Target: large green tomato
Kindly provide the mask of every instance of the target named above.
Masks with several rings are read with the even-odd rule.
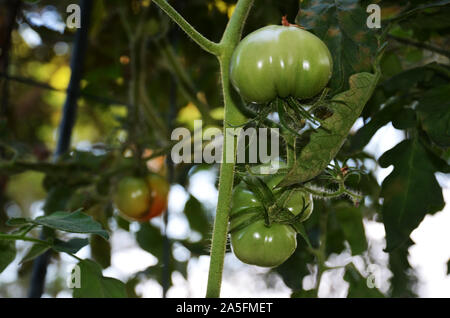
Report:
[[[236,89],[246,101],[261,104],[274,100],[277,96],[283,98],[290,96],[302,99],[312,97],[319,93],[327,84],[332,74],[332,58],[327,46],[315,35],[307,31],[294,26],[281,26],[271,25],[255,31],[244,38],[233,53],[230,70],[231,81]]]
[[[269,228],[265,225],[264,220],[258,220],[245,228],[232,234],[231,237],[233,251],[237,258],[245,263],[265,267],[274,267],[280,265],[290,257],[295,250],[297,245],[296,236],[296,232],[291,226],[279,224],[272,224]]]
[[[290,257],[295,250],[297,245],[296,236],[296,232],[292,226],[288,225],[273,223],[268,228],[265,224],[264,220],[259,220],[237,231],[231,232],[231,243],[233,251],[237,258],[246,263],[266,267],[274,267],[280,265]],[[233,194],[232,203],[231,216],[235,215],[241,211],[250,207],[261,207],[261,203],[252,191],[251,192],[243,181],[235,187]],[[313,209],[313,205],[312,196],[303,193],[298,190],[291,190],[284,206],[286,208],[295,215],[301,214],[303,207],[303,198],[308,206],[302,215],[301,220],[306,220],[310,215]],[[268,187],[272,190],[276,197],[282,195],[281,190],[275,188],[278,183],[283,179],[284,175],[280,174],[276,175],[270,175],[263,178]],[[252,214],[243,214],[233,218],[231,222],[231,228],[235,227],[244,222],[253,216]]]

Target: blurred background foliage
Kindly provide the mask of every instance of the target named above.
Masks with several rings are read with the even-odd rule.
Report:
[[[217,62],[190,40],[149,0],[94,0],[86,57],[80,66],[84,69],[70,152],[53,162],[62,110],[71,73],[70,58],[76,29],[66,28],[67,8],[73,0],[49,0],[27,1],[0,0],[0,232],[12,232],[6,224],[7,219],[15,217],[33,218],[46,212],[83,210],[111,232],[123,231],[131,233],[139,247],[156,258],[154,264],[123,279],[128,297],[139,297],[135,287],[144,281],[153,280],[163,287],[164,294],[173,284],[172,273],[178,273],[188,280],[188,264],[202,255],[208,255],[216,199],[197,198],[190,182],[195,176],[207,172],[216,181],[218,166],[186,164],[173,166],[165,157],[171,144],[170,135],[173,128],[183,126],[192,130],[194,119],[202,119],[205,127],[222,127],[223,109]],[[329,46],[336,64],[334,72],[343,75],[332,79],[331,87],[338,91],[344,89],[349,74],[372,69],[373,33],[367,32],[365,7],[374,2],[382,7],[382,30],[388,30],[388,45],[381,63],[383,77],[362,115],[361,123],[351,134],[337,158],[365,171],[361,178],[349,179],[349,186],[362,192],[366,199],[356,208],[348,200],[316,201],[313,215],[305,224],[312,246],[325,249],[326,259],[317,260],[300,238],[298,250],[286,263],[270,271],[258,272],[267,289],[274,288],[274,280],[281,278],[293,297],[317,296],[317,282],[306,284],[306,277],[320,277],[323,272],[334,270],[348,285],[347,297],[416,297],[416,277],[408,261],[408,249],[413,243],[409,236],[427,214],[432,214],[444,208],[441,189],[434,176],[435,172],[449,173],[450,145],[450,78],[449,5],[447,1],[341,1],[281,1],[259,0],[254,6],[244,30],[245,34],[268,24],[279,24],[283,15],[319,35]],[[111,202],[111,194],[118,179],[143,166],[167,176],[173,188],[184,189],[186,199],[181,213],[142,224],[132,224],[120,217]],[[176,9],[206,37],[218,42],[235,5],[235,0],[170,1]],[[378,159],[364,150],[377,131],[390,123],[404,133],[405,141]],[[17,279],[0,284],[0,296],[26,296],[33,261],[28,260],[16,266]],[[388,262],[381,262],[367,241],[364,224],[366,220],[383,223],[386,230]],[[99,265],[85,264],[84,270],[98,266],[105,269],[111,266],[112,242],[92,234],[87,255]],[[371,264],[378,264],[392,273],[381,290],[367,287],[367,267]],[[47,279],[46,296],[56,296],[66,289],[63,267],[57,267],[56,273]],[[166,236],[167,222],[183,217],[188,223],[188,235]],[[325,262],[337,255],[358,256],[356,263],[350,262],[335,268]],[[386,167],[392,164],[395,170],[382,184],[376,178],[377,165]],[[30,249],[30,245],[18,243],[16,247],[21,255]],[[57,253],[52,253],[52,265],[65,262]],[[176,249],[182,249],[187,257],[174,257]],[[58,234],[62,238],[72,238],[67,234]],[[38,232],[34,228],[31,233],[37,238]],[[6,246],[0,256],[6,257]]]

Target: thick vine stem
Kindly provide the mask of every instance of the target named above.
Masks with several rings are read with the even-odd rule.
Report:
[[[225,106],[223,152],[222,156],[223,160],[221,167],[219,181],[219,189],[218,202],[213,232],[210,264],[206,297],[215,298],[219,297],[221,285],[224,259],[226,248],[230,205],[233,186],[235,162],[235,155],[231,164],[226,161],[227,155],[227,151],[226,147],[228,138],[234,138],[236,142],[236,136],[228,136],[226,132],[226,128],[230,128],[234,125],[239,125],[246,122],[246,117],[241,113],[231,97],[232,88],[229,77],[229,69],[232,55],[235,48],[239,42],[241,37],[243,26],[250,10],[254,0],[239,0],[224,33],[221,43],[223,49],[222,54],[218,57],[220,62],[223,93]]]
[[[186,32],[188,36],[198,44],[201,48],[210,53],[215,55],[219,55],[221,51],[221,46],[217,43],[210,40],[205,37],[200,33],[181,16],[166,0],[153,0],[153,2],[159,6],[173,21],[179,25],[182,30]]]
[[[201,47],[206,51],[217,56],[219,60],[221,72],[221,79],[224,99],[225,113],[224,120],[223,159],[220,170],[218,202],[212,240],[210,264],[206,297],[219,297],[221,285],[224,260],[225,255],[228,231],[229,212],[233,186],[235,162],[235,149],[226,149],[227,142],[228,138],[234,138],[234,148],[236,148],[236,137],[227,134],[227,128],[231,128],[244,124],[247,119],[239,110],[238,106],[234,102],[231,96],[232,89],[229,77],[229,71],[231,59],[234,50],[241,38],[243,27],[254,0],[239,0],[236,5],[234,12],[226,28],[220,43],[216,43],[207,39],[192,27],[173,7],[168,4],[166,0],[153,0],[160,8],[168,14],[170,18],[180,26],[188,35],[192,39]],[[233,151],[234,156],[232,162],[227,162],[228,156],[227,151]]]

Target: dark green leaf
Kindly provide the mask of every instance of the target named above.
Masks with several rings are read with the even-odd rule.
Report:
[[[140,247],[146,251],[150,253],[160,260],[162,260],[163,250],[163,237],[161,233],[160,229],[149,223],[144,223],[140,225],[140,230],[136,234],[136,239]]]
[[[413,269],[410,264],[408,260],[409,253],[408,252],[409,247],[414,244],[410,239],[407,243],[389,253],[389,268],[393,275],[390,280],[390,297],[399,297],[403,298],[408,297],[418,297],[414,291],[417,283],[417,278],[414,273]]]
[[[357,255],[362,253],[367,250],[367,242],[363,222],[363,217],[361,209],[357,208],[347,203],[343,202],[336,206],[336,216],[344,234],[345,238],[349,243],[353,255]]]
[[[297,154],[296,161],[292,169],[281,183],[280,186],[285,186],[307,181],[319,175],[329,164],[339,151],[356,119],[359,117],[366,103],[372,94],[378,80],[378,74],[363,73],[359,73],[351,76],[349,80],[350,85],[350,89],[335,96],[329,106],[333,113],[333,115],[323,121],[327,130],[319,129],[311,133],[309,141],[307,145],[300,149],[300,154]]]
[[[80,288],[73,288],[73,298],[126,298],[127,294],[125,284],[119,280],[112,278],[103,276],[101,268],[98,264],[91,260],[86,259],[78,263],[80,270]]]
[[[302,290],[296,291],[291,294],[291,298],[315,298],[316,296],[315,290],[313,289],[309,290]]]
[[[6,223],[6,225],[11,226],[15,226],[13,227],[20,226],[25,224],[29,224],[29,220],[25,218],[10,218]]]
[[[34,220],[30,221],[34,224],[45,226],[55,229],[68,232],[75,233],[83,233],[96,234],[108,239],[109,235],[107,231],[103,230],[99,222],[94,221],[92,217],[85,214],[79,211],[73,212],[56,212],[50,215],[46,216],[39,217]]]
[[[315,1],[306,0],[301,3],[301,10],[296,20],[297,24],[311,31],[325,42],[329,49],[333,58],[333,76],[329,84],[335,93],[349,88],[347,80],[352,74],[363,72],[371,71],[372,67],[378,48],[378,44],[375,34],[375,30],[366,27],[366,21],[368,16],[365,9],[360,5],[358,0],[350,0],[338,2],[333,0]]]
[[[21,261],[21,263],[26,263],[24,262],[30,261],[34,259],[40,255],[46,252],[52,246],[40,244],[36,243],[37,244],[33,244],[29,251],[27,253],[23,258]]]
[[[200,201],[198,201],[195,197],[191,195],[185,205],[184,212],[189,222],[190,228],[200,233],[204,238],[209,234],[211,229],[211,225],[208,217],[207,212]]]
[[[382,186],[381,195],[384,199],[382,211],[383,219],[386,231],[387,251],[391,251],[407,241],[411,232],[416,228],[427,214],[432,214],[440,210],[444,207],[444,202],[441,188],[436,179],[434,174],[437,170],[434,161],[433,155],[425,149],[418,139],[416,138],[412,140],[405,140],[390,150],[383,154],[379,160],[381,166],[386,168],[390,165],[394,165],[394,169],[390,175],[383,181]]]
[[[285,262],[272,270],[279,274],[283,280],[286,285],[293,290],[302,290],[302,281],[304,277],[310,274],[308,267],[308,263],[313,263],[314,259],[311,253],[308,252],[305,245],[300,245],[300,243],[293,255]]]
[[[67,186],[54,186],[49,189],[43,209],[47,215],[48,215],[57,211],[62,211],[66,210],[66,206],[73,194],[73,189]],[[45,180],[44,183],[45,185]]]
[[[94,235],[93,234],[90,238],[90,244],[91,258],[101,265],[102,268],[106,268],[110,266],[111,264],[111,245],[109,241],[105,240],[98,236]]]
[[[404,130],[415,127],[417,123],[417,118],[416,113],[414,110],[410,109],[404,109],[399,112],[392,114],[394,117],[392,121],[394,128],[398,129],[402,129]]]
[[[382,127],[389,123],[393,118],[401,109],[403,105],[399,102],[393,99],[391,103],[390,103],[380,111],[373,116],[368,123],[367,123],[357,131],[354,135],[349,137],[350,143],[350,147],[349,152],[354,153],[360,151],[368,144],[375,133]]]
[[[0,273],[2,273],[10,263],[14,261],[16,254],[15,241],[5,240],[0,240]]]
[[[350,298],[383,298],[384,296],[380,291],[369,283],[369,278],[364,278],[352,263],[346,266],[346,270],[344,276],[344,280],[349,283],[349,288],[347,297]],[[372,288],[368,287],[371,286]]]
[[[450,84],[434,88],[426,92],[424,96],[419,101],[419,105],[417,108],[418,115],[422,123],[422,127],[436,144],[442,147],[450,147]]]
[[[52,247],[55,251],[69,253],[73,254],[77,253],[80,249],[89,244],[89,243],[88,239],[74,238],[66,242],[58,239],[55,239],[53,247]]]
[[[310,242],[304,226],[302,222],[298,222],[294,224],[293,225],[293,226],[297,232],[306,242],[308,246],[308,247],[312,248],[312,246]]]

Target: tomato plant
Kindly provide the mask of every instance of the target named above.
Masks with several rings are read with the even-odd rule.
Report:
[[[323,89],[331,77],[332,71],[332,58],[327,46],[315,35],[307,31],[294,26],[280,26],[272,25],[257,30],[250,34],[241,41],[234,52],[231,62],[230,75],[232,83],[236,89],[246,101],[260,104],[269,102],[278,97],[286,97],[290,96],[301,99],[313,97]]]
[[[68,14],[68,1],[28,1],[12,0],[0,3],[0,297],[58,297],[73,289],[73,297],[132,297],[152,295],[160,289],[140,288],[148,279],[160,285],[163,299],[174,284],[173,275],[183,274],[194,296],[201,290],[191,274],[197,272],[196,258],[210,254],[207,297],[220,297],[225,255],[229,241],[238,261],[269,267],[262,276],[252,266],[239,273],[259,281],[272,276],[285,284],[283,291],[274,286],[275,295],[297,297],[326,296],[371,297],[429,297],[418,285],[417,268],[423,264],[410,251],[424,244],[410,234],[428,221],[427,214],[441,220],[444,205],[442,175],[449,172],[450,67],[447,18],[450,13],[450,1],[378,1],[374,4],[359,0],[285,1],[226,0],[203,1],[79,1],[79,8]],[[245,160],[263,155],[265,143],[287,163],[274,176],[253,171],[253,162],[242,162],[239,151],[245,150]],[[118,254],[117,240],[108,240],[117,229],[153,257],[150,265],[144,256],[135,261],[128,251]],[[132,225],[124,219],[146,221],[166,211],[169,186],[164,179],[150,173],[162,175],[178,187],[172,198],[180,213]],[[102,275],[116,270],[118,255],[137,269],[122,281]],[[61,252],[77,260],[72,282],[81,288],[67,289],[58,282],[66,280],[66,258],[56,254]],[[376,243],[364,230],[375,225],[385,227],[383,242]],[[176,144],[182,146],[182,162],[173,159],[174,136],[188,137]],[[393,275],[384,281],[370,275],[375,264]],[[179,220],[190,227],[183,235],[165,230],[175,228]],[[278,128],[273,139],[264,136],[264,128]],[[214,186],[219,191],[216,210],[211,204]],[[437,240],[433,251],[445,250],[445,240]],[[369,277],[384,285],[380,290],[369,284]],[[209,190],[198,182],[211,175]],[[74,37],[65,33],[63,23],[72,28]],[[245,133],[244,149],[235,145]],[[50,260],[53,268],[51,277],[45,277]],[[245,293],[250,286],[234,285]],[[34,37],[20,36],[33,29]],[[214,165],[205,157],[214,153]],[[216,148],[220,141],[231,147]],[[337,265],[342,275],[332,275]],[[376,167],[389,168],[390,172],[382,172]],[[273,26],[284,15],[281,26]],[[118,207],[123,218],[115,218]],[[330,288],[323,288],[324,276]],[[351,262],[358,258],[357,269]]]

